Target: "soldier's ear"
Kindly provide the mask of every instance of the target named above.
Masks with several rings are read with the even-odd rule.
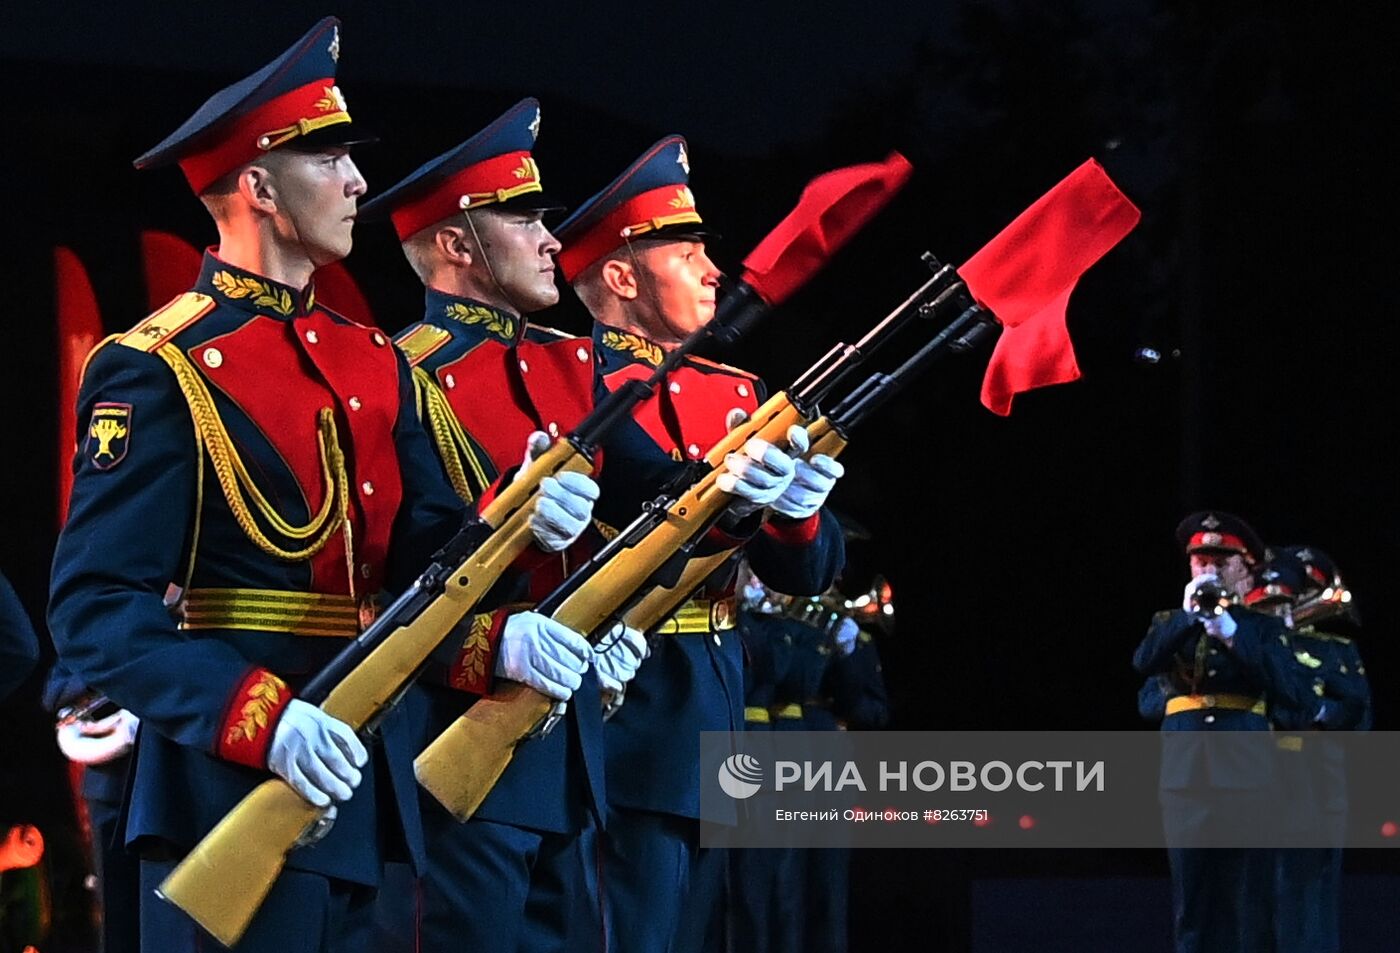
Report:
[[[600,273],[601,280],[610,291],[619,297],[628,300],[636,299],[639,292],[636,272],[631,263],[616,259],[608,259],[603,263]]]
[[[437,230],[434,236],[434,243],[440,255],[447,261],[462,267],[470,266],[473,260],[474,249],[464,229],[457,226],[443,226]]]
[[[277,210],[278,194],[271,171],[265,166],[254,164],[246,167],[238,174],[237,185],[240,195],[253,207],[268,214],[274,214]]]

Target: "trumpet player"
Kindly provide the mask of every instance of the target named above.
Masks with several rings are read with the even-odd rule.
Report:
[[[1267,713],[1271,702],[1301,703],[1306,693],[1283,621],[1248,609],[1240,603],[1253,587],[1253,573],[1265,554],[1258,534],[1239,517],[1218,511],[1195,512],[1180,523],[1176,534],[1191,573],[1180,608],[1157,613],[1134,656],[1134,665],[1142,676],[1167,676],[1162,732],[1269,731]],[[1169,847],[1176,953],[1267,953],[1270,949],[1273,852],[1259,849],[1204,849],[1179,843],[1224,830],[1224,814],[1268,793],[1268,776],[1222,758],[1208,748],[1204,757],[1163,758],[1160,792]]]
[[[1285,616],[1291,629],[1295,657],[1312,690],[1304,707],[1277,705],[1269,712],[1277,730],[1309,733],[1280,736],[1289,791],[1295,799],[1305,798],[1306,822],[1323,823],[1334,838],[1344,830],[1347,807],[1346,770],[1341,748],[1312,731],[1368,730],[1371,723],[1371,698],[1365,668],[1353,639],[1360,626],[1350,593],[1330,556],[1311,546],[1289,546],[1275,551],[1246,600],[1249,607]],[[1340,897],[1342,850],[1336,839],[1328,847],[1280,849],[1276,856],[1274,922],[1276,953],[1333,953],[1340,949]]]

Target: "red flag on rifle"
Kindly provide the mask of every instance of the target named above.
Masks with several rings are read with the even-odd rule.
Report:
[[[1091,158],[1039,199],[958,270],[974,297],[994,312],[1004,328],[984,376],[981,401],[991,412],[1008,416],[1014,395],[1039,387],[1076,380],[1081,376],[1066,326],[1067,302],[1082,274],[1128,234],[1140,219],[1140,211],[1121,193],[1096,161]]]

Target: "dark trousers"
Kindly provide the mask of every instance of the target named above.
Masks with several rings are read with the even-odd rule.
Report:
[[[681,911],[675,946],[676,953],[727,953],[731,948],[731,903],[730,864],[732,851],[722,848],[698,848],[692,862],[689,887]]]
[[[1276,890],[1274,915],[1275,953],[1337,953],[1340,949],[1340,892],[1342,869],[1342,851],[1338,848],[1290,848],[1276,851]]]
[[[370,953],[373,947],[375,889],[297,870],[283,870],[241,941],[233,949],[234,953]],[[144,861],[140,862],[141,895],[140,916],[142,953],[215,953],[225,948],[174,906],[156,897],[154,890],[176,865],[174,861]]]
[[[673,815],[612,807],[603,841],[602,881],[606,899],[609,953],[673,953],[683,903],[690,886],[692,862],[698,848],[698,820]]]
[[[138,953],[140,946],[140,921],[139,910],[141,894],[140,862],[125,849],[118,836],[120,804],[89,796],[86,800],[91,826],[93,863],[98,885],[98,897],[101,913],[101,950],[105,953]]]
[[[1270,953],[1270,942],[1274,852],[1268,849],[1194,848],[1170,848],[1168,852],[1171,873],[1176,953]]]
[[[457,953],[485,949],[498,953],[562,953],[573,950],[601,949],[598,904],[587,885],[595,879],[587,868],[594,862],[586,849],[593,835],[547,833],[482,820],[456,821],[434,801],[422,799],[428,848],[428,868],[421,884],[421,953]]]

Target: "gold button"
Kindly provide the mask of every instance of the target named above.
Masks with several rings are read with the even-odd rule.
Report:
[[[360,487],[365,495],[372,495],[374,492],[374,487],[371,481],[364,481]]]
[[[450,390],[456,387],[454,376],[449,373],[444,377],[445,384]]]
[[[750,392],[748,386],[741,384],[736,388],[737,394],[741,397],[748,397]]]
[[[357,411],[361,409],[362,403],[360,399],[356,396],[351,396],[348,401],[348,404],[351,409]]]
[[[220,351],[216,348],[210,347],[203,352],[203,359],[206,366],[213,368],[217,368],[221,366],[223,362],[223,357]]]
[[[589,358],[589,354],[587,349],[583,347],[579,347],[576,351],[576,356],[580,362],[587,362]]]
[[[308,330],[305,335],[307,342],[314,345],[318,342],[318,333],[314,330]]]
[[[372,338],[374,345],[382,347],[387,343],[385,336],[377,331],[373,333]]]

